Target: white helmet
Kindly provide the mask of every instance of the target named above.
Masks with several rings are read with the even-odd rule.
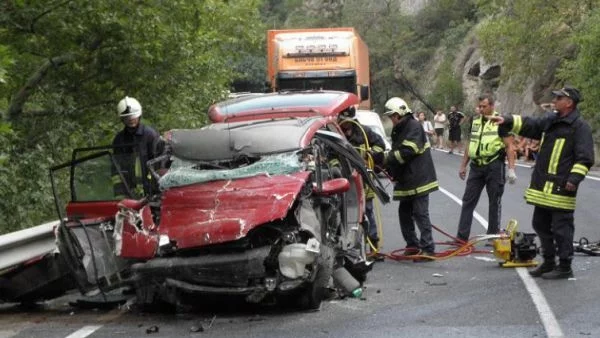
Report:
[[[388,110],[383,114],[389,116],[395,113],[400,114],[398,115],[403,116],[412,112],[404,100],[398,97],[392,97],[394,98],[390,98],[385,104],[385,108]]]
[[[118,104],[117,107],[117,111],[120,118],[124,118],[126,117],[131,119],[134,118],[139,118],[142,114],[142,108],[140,103],[134,98],[125,96]]]

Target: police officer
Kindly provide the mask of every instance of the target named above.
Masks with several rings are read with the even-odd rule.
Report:
[[[573,277],[571,262],[573,257],[574,213],[578,186],[585,177],[594,162],[594,147],[591,129],[588,123],[584,121],[577,107],[581,97],[580,92],[574,87],[567,86],[552,92],[555,111],[539,118],[528,117],[516,115],[510,116],[500,116],[493,119],[500,124],[502,128],[533,139],[542,139],[541,144],[529,187],[525,194],[526,202],[535,206],[532,221],[533,227],[540,239],[544,261],[541,265],[530,271],[530,276],[548,279],[563,279]],[[560,261],[556,266],[556,254]]]
[[[370,169],[374,169],[376,173],[379,168],[383,166],[384,158],[385,144],[383,138],[367,126],[360,124],[356,118],[354,109],[349,109],[340,114],[338,122],[344,133],[347,139],[357,150],[370,165]],[[373,205],[373,200],[375,196],[375,192],[371,189],[367,187],[366,194],[365,211],[367,223],[365,229],[372,245],[374,249],[378,248],[379,239]]]
[[[515,153],[513,147],[513,137],[506,132],[501,137],[498,133],[498,126],[490,120],[490,116],[500,115],[494,110],[494,97],[490,94],[479,96],[478,103],[479,116],[474,116],[471,127],[470,140],[465,149],[459,172],[459,176],[463,181],[466,176],[466,166],[471,161],[469,173],[462,201],[462,207],[459,222],[457,236],[459,240],[465,241],[469,239],[473,217],[473,212],[485,186],[488,196],[489,202],[488,225],[487,234],[498,234],[501,215],[501,199],[504,191],[505,177],[505,158],[508,157],[508,177],[509,183],[514,183],[517,177],[515,171]]]
[[[156,157],[163,143],[158,133],[152,128],[141,123],[142,107],[138,101],[134,98],[125,96],[118,104],[117,109],[118,115],[125,127],[115,136],[113,141],[114,153],[121,173],[124,177],[127,185],[138,197],[143,194],[150,194],[153,190],[154,184],[146,166],[146,162]],[[119,175],[113,175],[113,185],[116,196],[127,196],[127,191],[120,178]]]
[[[386,159],[386,167],[395,180],[394,193],[394,199],[399,201],[399,220],[403,237],[407,244],[406,255],[419,254],[426,256],[433,256],[435,249],[432,233],[432,226],[429,215],[429,194],[439,188],[428,139],[419,121],[413,118],[412,113],[405,101],[397,97],[393,97],[386,102],[385,106],[387,110],[384,114],[390,117],[393,124],[392,135],[392,148]],[[416,222],[421,234],[420,241],[416,234],[414,221]]]

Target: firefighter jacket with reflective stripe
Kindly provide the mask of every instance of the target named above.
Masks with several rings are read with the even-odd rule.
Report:
[[[151,176],[146,165],[147,161],[158,156],[157,153],[161,147],[162,141],[159,134],[152,128],[144,125],[140,123],[136,129],[132,131],[126,127],[116,135],[113,141],[115,159],[131,191],[137,192],[137,195],[148,194],[156,187],[152,187],[157,183],[152,181]],[[126,190],[121,181],[119,176],[113,174],[113,185],[116,195],[126,196]]]
[[[420,123],[413,118],[412,114],[406,114],[392,130],[392,149],[386,158],[386,167],[395,180],[394,195],[395,200],[411,199],[415,197],[425,195],[439,189],[439,186],[431,154],[430,145],[426,135]]]
[[[571,211],[575,209],[576,199],[576,191],[569,191],[565,190],[565,184],[569,182],[577,186],[585,177],[594,162],[594,147],[590,125],[580,116],[578,109],[561,118],[557,113],[550,113],[540,118],[526,117],[517,115],[509,116],[504,116],[505,122],[501,128],[506,128],[517,134],[534,139],[541,139],[537,160],[533,171],[530,185],[525,194],[525,198],[528,203],[533,205],[555,209]]]
[[[486,165],[499,158],[504,158],[505,152],[505,145],[498,131],[498,125],[497,125],[481,116],[473,120],[471,128],[471,132],[468,151],[469,159],[476,164],[480,166]],[[492,114],[495,116],[499,115],[496,111]],[[508,135],[503,135],[504,137]]]
[[[366,159],[370,156],[372,157],[375,168],[368,168],[370,169],[374,169],[376,173],[380,170],[375,170],[378,167],[383,167],[385,144],[382,137],[367,126],[360,124],[360,126],[352,122],[345,122],[350,123],[353,129],[352,134],[347,140],[355,147],[362,157]],[[374,198],[375,194],[372,188],[366,187],[366,198]],[[366,143],[365,140],[365,134],[366,136]]]
[[[375,165],[380,166],[383,164],[384,157],[385,145],[383,138],[369,127],[361,124],[359,129],[358,125],[352,124],[353,131],[348,140],[364,158],[366,155],[367,145]],[[365,134],[367,138],[365,143]]]

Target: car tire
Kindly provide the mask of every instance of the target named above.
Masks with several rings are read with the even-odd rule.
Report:
[[[334,252],[332,248],[326,245],[321,245],[321,251],[317,259],[316,267],[316,275],[314,280],[308,284],[299,296],[298,301],[299,309],[306,310],[315,310],[319,309],[330,279],[333,272]]]

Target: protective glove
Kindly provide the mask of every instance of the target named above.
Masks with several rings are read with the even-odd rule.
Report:
[[[517,179],[517,174],[516,176],[515,169],[513,168],[509,169],[508,170],[507,175],[507,179],[510,184],[514,184],[515,183]]]

